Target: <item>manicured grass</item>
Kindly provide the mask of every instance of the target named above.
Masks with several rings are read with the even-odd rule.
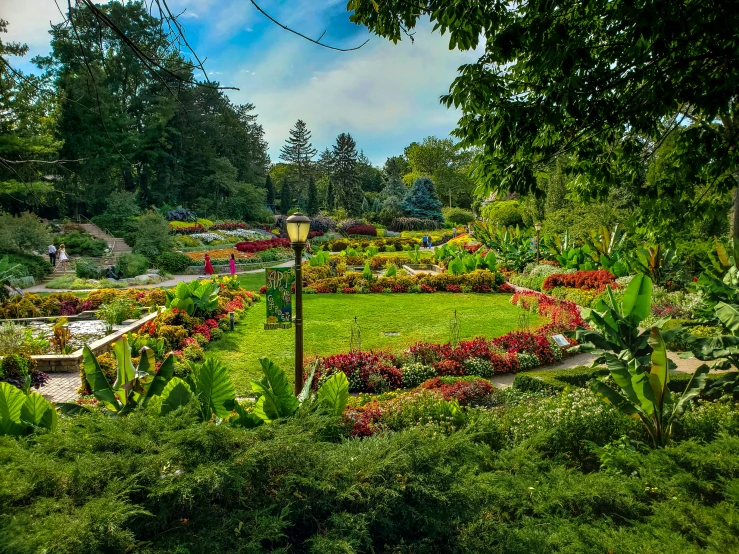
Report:
[[[249,273],[237,275],[237,279],[241,287],[250,291],[259,291],[260,288],[266,284],[266,278],[265,271],[263,270],[253,273]]]
[[[304,337],[306,357],[349,351],[352,323],[356,315],[361,329],[362,349],[387,349],[398,351],[418,341],[449,342],[449,324],[456,308],[461,327],[461,338],[472,338],[476,336],[497,337],[516,328],[523,310],[510,304],[509,294],[470,294],[437,293],[433,294],[370,294],[366,295],[326,294],[304,296]],[[266,318],[265,303],[259,303],[249,309],[233,333],[226,333],[220,341],[211,344],[206,353],[223,361],[230,369],[238,394],[245,394],[249,389],[248,380],[262,378],[258,359],[266,355],[281,366],[292,380],[294,359],[294,329],[264,330],[263,325]],[[543,323],[544,318],[529,314],[529,322],[532,327]],[[386,336],[385,332],[398,332],[399,336]]]

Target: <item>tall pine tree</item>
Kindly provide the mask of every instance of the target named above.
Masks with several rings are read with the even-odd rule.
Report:
[[[267,205],[270,209],[274,209],[275,205],[276,198],[274,184],[272,180],[270,175],[268,174],[266,178],[266,184],[265,182],[266,190],[266,196],[265,200]]]
[[[308,198],[306,209],[308,215],[312,217],[318,214],[319,208],[318,193],[314,177],[312,175],[309,177]]]
[[[290,186],[287,181],[283,183],[281,192],[280,203],[280,210],[281,214],[286,215],[289,211],[291,207],[291,195]]]
[[[437,195],[433,181],[428,178],[424,177],[416,180],[402,203],[402,207],[409,216],[422,219],[431,219],[439,222],[443,222],[443,217],[441,211],[442,204]]]
[[[305,184],[304,177],[306,177],[310,169],[313,157],[317,154],[317,150],[312,147],[311,138],[311,134],[306,125],[302,120],[298,120],[294,128],[289,131],[290,136],[281,150],[280,159],[293,167],[297,172],[298,177],[297,182],[297,190],[298,194],[305,193]]]
[[[349,133],[342,133],[337,137],[337,141],[333,148],[333,169],[331,177],[337,205],[346,209],[349,215],[355,216],[360,215],[362,203],[364,196],[361,189],[357,172],[357,156],[356,143]]]

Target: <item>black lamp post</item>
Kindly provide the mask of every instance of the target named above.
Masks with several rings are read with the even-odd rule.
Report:
[[[541,222],[536,221],[534,226],[535,226],[537,240],[536,241],[536,259],[538,265],[540,261],[540,233],[542,226]]]
[[[296,294],[295,315],[293,319],[295,326],[295,393],[297,397],[300,393],[303,385],[303,341],[302,298],[302,252],[307,241],[310,227],[310,219],[301,213],[296,213],[286,219],[287,230],[295,256],[295,282]]]

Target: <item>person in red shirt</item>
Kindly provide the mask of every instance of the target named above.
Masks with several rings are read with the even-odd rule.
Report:
[[[210,260],[209,254],[205,254],[205,262],[204,273],[208,275],[212,275],[214,274],[214,270]]]

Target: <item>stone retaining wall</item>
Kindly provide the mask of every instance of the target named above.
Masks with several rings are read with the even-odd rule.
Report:
[[[68,355],[43,355],[31,356],[37,363],[37,370],[47,373],[68,372],[77,372],[83,359],[82,348]],[[108,351],[111,349],[111,344],[128,333],[136,331],[149,321],[155,318],[159,314],[159,310],[145,316],[88,345],[89,347],[96,356]]]

